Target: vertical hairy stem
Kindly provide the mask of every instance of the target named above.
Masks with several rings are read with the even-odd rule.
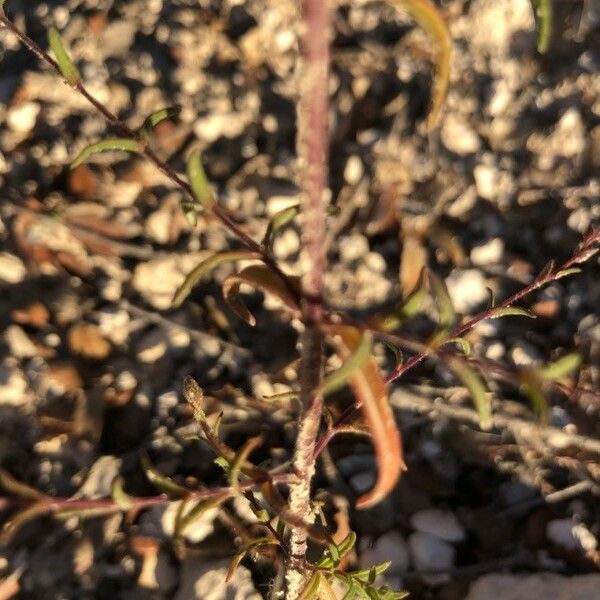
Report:
[[[303,196],[302,212],[303,218],[302,246],[307,260],[308,270],[303,283],[304,301],[302,309],[305,328],[302,338],[300,378],[303,413],[300,418],[293,463],[294,471],[298,478],[297,482],[290,486],[290,510],[307,522],[314,521],[310,501],[310,488],[315,469],[315,448],[321,419],[323,399],[318,391],[321,375],[323,337],[320,328],[323,317],[323,279],[326,263],[324,240],[326,228],[325,209],[328,174],[328,158],[329,4],[328,0],[302,0],[303,26],[299,69],[298,140],[298,155]],[[286,600],[295,600],[299,595],[305,582],[304,564],[307,547],[307,533],[302,527],[292,527],[290,543],[291,554],[286,573]]]

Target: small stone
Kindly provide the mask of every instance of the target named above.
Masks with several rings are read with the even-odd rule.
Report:
[[[453,568],[455,560],[455,550],[451,545],[437,537],[427,533],[417,532],[410,535],[409,540],[409,546],[414,565],[417,571],[425,573],[439,573],[448,571]]]
[[[95,324],[80,322],[71,327],[68,334],[68,340],[70,348],[73,352],[91,360],[102,360],[108,357],[111,351],[111,345],[102,335],[99,329]]]
[[[481,148],[481,143],[478,135],[465,120],[453,114],[449,114],[444,121],[441,131],[441,138],[444,145],[450,151],[462,156],[476,153]]]
[[[535,347],[528,343],[523,341],[517,341],[510,352],[510,356],[513,362],[516,366],[530,366],[542,364],[543,357],[539,351]]]
[[[550,542],[567,550],[574,551],[593,552],[598,546],[598,541],[585,524],[576,522],[571,519],[556,519],[549,522],[546,527],[546,536]]]
[[[490,574],[481,577],[471,585],[469,592],[465,600],[511,600],[551,598],[553,600],[597,600],[600,586],[600,575],[594,574],[567,577],[551,573],[542,573],[528,575]]]
[[[23,308],[18,308],[12,311],[11,316],[14,321],[22,325],[26,325],[37,328],[42,328],[47,325],[50,317],[48,310],[41,302],[34,302]]]
[[[361,178],[364,172],[363,164],[359,156],[355,155],[351,155],[348,159],[345,166],[344,173],[344,180],[350,185],[357,185]]]
[[[155,258],[149,261],[138,264],[135,269],[132,282],[133,287],[146,300],[156,308],[163,310],[171,308],[173,297],[179,286],[183,283],[185,276],[180,268],[179,262],[176,255],[169,255]]]
[[[0,406],[5,405],[16,407],[25,407],[31,402],[31,397],[27,389],[27,382],[23,374],[20,370],[0,367]]]
[[[408,545],[403,537],[399,532],[392,530],[379,537],[372,545],[368,545],[361,542],[361,547],[359,555],[359,563],[362,568],[368,568],[386,561],[391,561],[391,565],[386,574],[393,575],[401,575],[409,570],[410,562],[410,557]]]
[[[226,576],[230,561],[226,560],[216,562],[200,561],[195,556],[190,556],[183,561],[180,573],[180,584],[173,600],[262,600],[263,596],[256,591],[252,578],[251,572],[241,564],[234,572],[230,580],[226,582]]]
[[[474,309],[488,300],[489,296],[486,279],[479,270],[473,269],[468,269],[464,270],[456,269],[446,279],[446,284],[455,309],[459,313],[465,314]]]
[[[214,521],[217,516],[219,511],[219,507],[208,508],[202,515],[192,521],[181,533],[184,538],[191,543],[199,543],[210,535],[214,530]],[[166,536],[170,537],[174,534],[175,523],[178,513],[181,509],[180,505],[182,501],[170,502],[160,517],[161,528]],[[187,514],[199,504],[199,501],[187,501],[184,513]]]
[[[365,257],[369,251],[369,245],[365,236],[357,233],[342,238],[339,242],[339,249],[342,260],[346,262],[351,262],[355,260],[359,260]]]
[[[168,339],[164,332],[159,329],[155,329],[144,335],[144,336],[137,345],[136,352],[137,357],[140,362],[149,364],[154,363],[164,356],[169,346]]]
[[[489,200],[493,200],[494,199],[499,175],[497,167],[493,165],[480,164],[475,167],[473,173],[478,194],[482,198]]]
[[[500,262],[502,258],[504,250],[504,241],[500,238],[494,238],[486,242],[475,246],[471,251],[470,256],[471,262],[475,265],[480,266],[496,264]]]
[[[452,512],[435,509],[425,509],[413,514],[409,520],[414,529],[421,532],[433,535],[447,542],[460,542],[465,539],[465,530]]]
[[[11,284],[17,284],[23,281],[27,273],[26,267],[22,260],[16,256],[7,252],[0,252],[0,282]]]
[[[12,355],[19,359],[30,358],[37,355],[38,353],[36,346],[22,328],[17,325],[11,325],[5,330],[4,339],[7,344]]]
[[[41,108],[39,104],[32,102],[25,102],[10,109],[7,114],[6,121],[9,128],[18,133],[27,134],[34,128]]]
[[[104,455],[95,461],[88,473],[83,483],[73,497],[77,498],[96,499],[101,498],[110,497],[113,482],[120,472],[122,461],[121,459],[110,455]]]

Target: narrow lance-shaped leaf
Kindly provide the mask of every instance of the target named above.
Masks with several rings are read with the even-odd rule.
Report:
[[[402,471],[406,469],[403,457],[401,439],[388,398],[384,381],[373,359],[369,358],[351,377],[350,382],[363,416],[371,432],[371,437],[375,452],[378,469],[377,479],[374,486],[369,492],[358,499],[356,506],[361,509],[369,508],[381,501],[394,488]],[[348,326],[333,326],[329,330],[340,338],[343,352],[347,355],[355,351],[362,341],[362,332],[356,328]]]
[[[321,580],[323,576],[320,572],[315,572],[309,580],[299,596],[298,595],[298,600],[312,600],[318,597],[318,594]]]
[[[181,111],[181,106],[172,106],[163,108],[152,113],[146,118],[142,126],[142,130],[150,134],[154,128],[160,123],[168,119],[170,119],[178,115]]]
[[[452,51],[452,40],[446,22],[437,8],[430,0],[388,0],[389,3],[405,8],[435,41],[437,48],[431,105],[427,121],[428,127],[432,128],[436,123],[448,91],[450,76]]]
[[[207,512],[220,505],[230,498],[230,493],[224,493],[210,499],[202,501],[197,501],[189,511],[184,514],[184,507],[188,504],[185,500],[181,500],[180,509],[175,520],[174,535],[176,538],[181,537],[189,526]]]
[[[539,420],[543,423],[547,423],[548,413],[548,405],[542,389],[542,383],[539,376],[535,370],[525,370],[520,376],[523,392],[528,396],[534,411]]]
[[[187,163],[187,172],[189,181],[195,198],[204,208],[209,209],[215,204],[215,197],[203,167],[199,152],[192,152],[189,157]]]
[[[263,442],[262,437],[259,436],[249,439],[239,451],[230,465],[229,476],[231,486],[236,492],[240,492],[239,483],[239,478],[243,467],[246,463],[250,454]]]
[[[228,262],[235,262],[243,260],[259,259],[259,254],[247,251],[227,251],[221,253],[215,254],[206,259],[196,266],[187,276],[176,292],[172,302],[173,306],[179,306],[197,284],[217,267],[222,264]]]
[[[286,208],[276,213],[270,221],[263,240],[263,244],[270,253],[275,236],[278,232],[281,229],[296,217],[300,211],[300,205],[298,204]]]
[[[536,318],[536,315],[525,309],[512,306],[507,307],[496,307],[490,310],[486,316],[486,319],[502,318],[508,316],[519,316],[531,318]]]
[[[147,456],[143,455],[141,460],[144,471],[149,481],[161,491],[170,497],[181,498],[185,496],[189,493],[188,490],[176,483],[169,477],[159,472],[151,463]]]
[[[340,368],[325,377],[320,387],[320,394],[326,396],[342,388],[358,370],[362,368],[371,355],[372,343],[372,334],[369,332],[364,332],[359,343],[356,348],[344,362]]]
[[[109,139],[103,140],[90,145],[83,149],[71,164],[71,168],[75,168],[84,162],[93,155],[99,153],[109,151],[142,152],[143,148],[139,141],[127,138],[111,138]]]
[[[111,492],[111,497],[120,508],[124,510],[129,510],[134,507],[134,503],[133,498],[124,491],[123,486],[123,480],[119,475],[112,481],[110,490]]]
[[[397,329],[407,320],[417,315],[422,308],[426,295],[425,284],[425,269],[423,269],[419,282],[415,290],[410,294],[406,300],[392,311],[390,313],[375,317],[372,321],[375,328],[385,332],[390,332]]]
[[[445,282],[433,272],[428,273],[431,288],[438,311],[439,328],[433,335],[430,344],[435,348],[446,341],[447,335],[456,320],[456,315],[453,304],[446,286]]]
[[[535,15],[537,34],[537,48],[539,52],[543,54],[547,52],[549,48],[552,35],[553,23],[553,0],[531,0]]]
[[[582,356],[576,353],[572,353],[566,355],[555,361],[543,367],[536,369],[536,371],[543,380],[552,381],[565,377],[577,369],[580,365],[582,361]]]
[[[450,368],[461,382],[468,390],[479,416],[481,428],[485,430],[491,428],[491,404],[485,387],[481,379],[475,371],[463,361],[459,359],[451,359],[449,363]]]
[[[240,273],[229,276],[223,283],[223,292],[225,300],[233,311],[242,319],[252,326],[256,325],[256,319],[241,300],[239,295],[240,285],[247,284],[257,288],[276,297],[293,313],[298,313],[300,309],[292,292],[280,276],[264,265],[253,265],[243,269]],[[291,277],[289,279],[295,287],[299,289],[299,279]]]
[[[74,86],[79,82],[80,76],[78,71],[62,42],[58,29],[51,27],[48,32],[48,37],[49,43],[55,56],[62,75],[69,85]]]

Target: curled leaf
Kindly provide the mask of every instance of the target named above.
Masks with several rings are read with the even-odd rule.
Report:
[[[235,314],[252,326],[256,325],[256,319],[241,300],[239,295],[240,285],[246,284],[259,289],[276,297],[293,313],[297,313],[299,309],[295,296],[280,276],[264,265],[253,265],[243,269],[240,273],[229,276],[223,284],[223,293],[226,301]],[[299,289],[299,279],[289,277],[293,285]]]
[[[189,526],[195,521],[201,517],[210,510],[217,507],[230,498],[229,494],[225,492],[213,498],[202,501],[191,501],[189,502],[184,499],[180,502],[175,520],[173,537],[177,538],[181,537]],[[192,508],[188,511],[184,513],[186,507],[190,502],[193,504]]]
[[[243,260],[259,259],[259,254],[248,251],[227,251],[221,253],[215,254],[206,259],[196,266],[187,276],[176,292],[172,302],[173,306],[179,306],[197,284],[213,270],[220,265],[226,262],[235,262]]]
[[[56,59],[62,75],[69,85],[74,86],[80,81],[80,75],[69,54],[65,48],[57,28],[51,27],[48,32],[48,40]]]
[[[555,361],[543,367],[536,369],[537,372],[542,379],[548,381],[553,381],[567,376],[578,368],[582,361],[582,356],[576,353],[572,353],[566,355]]]
[[[274,238],[277,233],[281,229],[297,216],[300,211],[300,204],[296,204],[280,211],[275,214],[270,221],[263,240],[263,244],[270,253]]]
[[[441,278],[434,273],[430,271],[428,275],[431,288],[438,311],[439,326],[441,330],[446,331],[450,329],[456,320],[456,313],[452,301],[445,283]]]
[[[370,430],[378,468],[378,475],[374,486],[369,492],[358,499],[356,506],[360,509],[370,508],[382,500],[394,488],[401,473],[406,467],[403,458],[401,439],[387,395],[385,384],[374,360],[371,356],[350,378],[350,383],[364,418]],[[362,342],[362,331],[350,326],[331,326],[332,334],[339,336],[342,352],[347,355],[355,352]]]
[[[449,340],[448,339],[448,343],[453,343],[457,345],[464,355],[469,356],[472,352],[471,344],[466,338],[462,337],[456,337]]]
[[[166,107],[152,113],[146,118],[142,126],[142,130],[150,134],[154,128],[160,123],[168,119],[170,119],[178,115],[181,111],[181,106],[173,106],[171,107]]]
[[[359,343],[339,369],[325,377],[320,387],[320,394],[326,396],[342,388],[357,371],[362,368],[371,355],[372,345],[372,334],[368,331],[363,333]]]
[[[187,163],[187,172],[190,184],[195,198],[202,206],[208,209],[215,204],[215,198],[211,187],[203,167],[199,152],[192,152],[189,157]]]
[[[549,48],[552,35],[553,23],[553,0],[531,0],[535,16],[537,32],[537,48],[540,53],[543,54],[547,52]]]
[[[111,138],[109,139],[103,140],[90,145],[83,149],[71,164],[71,168],[73,169],[86,161],[90,157],[95,154],[108,151],[142,152],[143,147],[139,141],[127,138]]]
[[[481,379],[475,371],[463,361],[458,359],[453,359],[448,362],[450,368],[461,382],[468,390],[479,416],[481,428],[485,430],[489,429],[492,423],[491,414],[491,404],[485,387]]]
[[[435,126],[448,91],[450,77],[452,50],[452,43],[450,34],[446,23],[440,12],[430,0],[387,0],[391,3],[405,8],[435,41],[437,48],[431,105],[427,120],[428,129]]]

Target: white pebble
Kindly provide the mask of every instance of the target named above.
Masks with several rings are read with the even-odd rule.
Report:
[[[448,542],[459,542],[465,539],[465,531],[464,529],[454,514],[450,512],[436,509],[427,509],[416,512],[412,515],[410,522],[414,529],[423,533],[428,533]]]

